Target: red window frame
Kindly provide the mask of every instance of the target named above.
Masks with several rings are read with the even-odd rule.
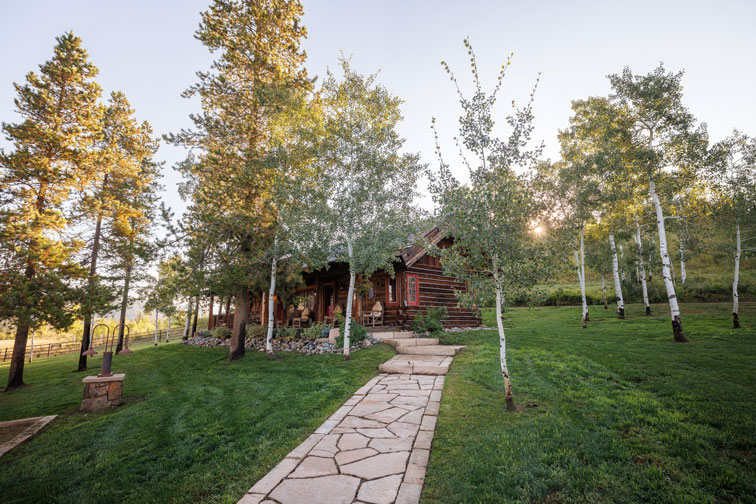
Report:
[[[399,295],[398,288],[400,284],[398,281],[398,277],[396,276],[393,278],[394,282],[394,287],[395,301],[391,302],[389,295],[389,289],[392,278],[391,276],[387,276],[386,283],[386,302],[387,306],[395,306],[399,304]]]
[[[406,274],[407,282],[407,306],[419,306],[419,276],[416,274]],[[410,294],[410,278],[415,278],[415,302],[411,302],[409,292]]]

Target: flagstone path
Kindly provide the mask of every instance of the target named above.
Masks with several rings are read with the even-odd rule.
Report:
[[[408,339],[398,343],[384,340],[399,349],[403,346],[443,347],[441,356],[400,354],[381,366],[383,372],[363,386],[311,435],[250,489],[237,504],[415,504],[419,501],[429,457],[446,374],[450,362],[449,347],[438,345],[436,340],[426,346],[413,337],[414,343]],[[419,373],[402,372],[416,366]],[[453,355],[464,347],[454,347]],[[429,356],[437,358],[429,362]]]

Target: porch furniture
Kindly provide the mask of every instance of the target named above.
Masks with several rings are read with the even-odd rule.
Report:
[[[362,315],[362,322],[364,326],[370,323],[373,328],[377,324],[383,326],[383,314],[384,312],[383,307],[380,301],[377,301],[373,307],[371,311],[367,312]]]
[[[327,307],[326,313],[324,317],[324,323],[328,324],[332,324],[334,320],[334,311],[335,307],[336,306],[332,305]]]
[[[311,313],[309,308],[304,308],[301,313],[301,316],[292,319],[292,327],[306,327],[310,325],[311,321]]]
[[[336,324],[337,315],[342,315],[343,313],[341,306],[339,304],[335,304],[328,307],[327,314],[324,318],[324,322],[328,324]]]
[[[286,318],[287,322],[287,326],[290,326],[295,327],[295,321],[300,317],[299,312],[293,304],[288,307]]]

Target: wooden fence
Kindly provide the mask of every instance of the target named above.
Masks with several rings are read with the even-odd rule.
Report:
[[[80,352],[81,348],[81,341],[76,342],[70,342],[50,343],[32,346],[30,341],[27,347],[25,359],[30,362],[35,359],[51,357],[55,356]],[[158,332],[158,342],[163,342],[167,339],[180,339],[183,335],[184,327],[174,327],[169,329],[160,329]],[[129,345],[155,340],[155,330],[146,332],[138,333],[129,336]],[[0,364],[6,363],[10,363],[13,350],[11,346],[0,350]],[[97,337],[94,341],[93,347],[99,351],[105,343],[105,337]],[[198,331],[204,329],[198,328]]]

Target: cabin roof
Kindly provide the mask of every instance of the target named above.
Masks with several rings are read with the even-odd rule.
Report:
[[[400,251],[398,255],[403,261],[408,268],[415,263],[427,253],[427,247],[423,245],[412,245]],[[424,235],[424,241],[434,245],[444,238],[444,233],[442,233],[438,226],[434,226],[431,230]]]

